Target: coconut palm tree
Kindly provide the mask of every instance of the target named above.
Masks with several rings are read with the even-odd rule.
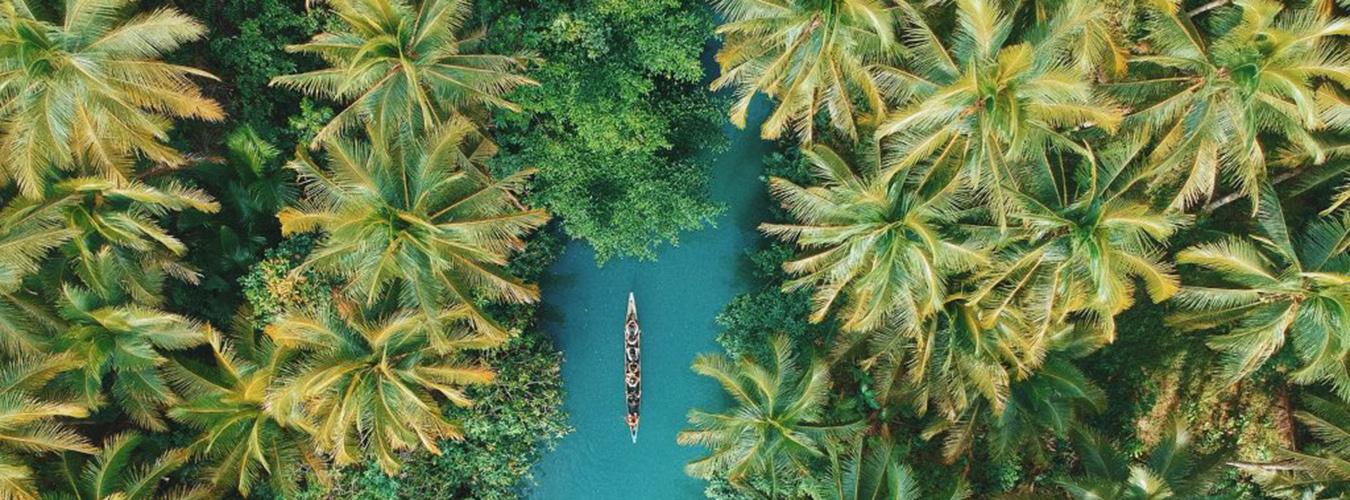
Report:
[[[516,199],[532,170],[525,170],[502,179],[492,179],[479,169],[484,158],[464,156],[465,142],[471,140],[474,128],[465,119],[458,119],[418,142],[403,143],[372,129],[371,143],[334,139],[326,141],[327,167],[321,167],[303,151],[291,165],[300,175],[307,194],[298,206],[284,209],[278,214],[284,235],[317,230],[325,234],[322,242],[299,269],[313,268],[343,278],[346,294],[370,306],[391,295],[403,306],[421,308],[428,317],[437,317],[443,306],[465,311],[472,328],[503,339],[508,333],[479,307],[479,299],[524,304],[538,299],[538,288],[511,276],[505,268],[509,255],[523,247],[523,236],[549,220],[546,211],[524,209]]]
[[[690,427],[677,435],[677,442],[683,445],[703,446],[712,449],[709,455],[690,462],[685,469],[689,475],[706,479],[716,475],[723,475],[734,484],[742,485],[752,477],[767,478],[770,498],[776,498],[777,489],[792,477],[808,476],[811,461],[824,457],[823,447],[828,440],[849,436],[860,428],[861,422],[831,423],[825,421],[825,407],[829,385],[828,366],[820,359],[811,359],[804,368],[798,365],[797,357],[787,337],[777,336],[771,340],[773,358],[768,365],[747,357],[734,361],[720,355],[699,355],[692,365],[694,372],[716,379],[735,401],[735,405],[721,414],[697,409],[691,410],[688,416]]]
[[[65,227],[61,210],[31,200],[15,199],[8,202],[0,212],[0,352],[9,355],[41,353],[47,345],[50,337],[42,334],[52,334],[60,328],[59,321],[43,304],[34,292],[24,287],[23,279],[36,273],[51,250],[58,247],[76,235],[76,231]]]
[[[103,403],[106,383],[114,402],[135,424],[150,430],[163,431],[168,429],[161,416],[163,411],[179,401],[160,371],[168,361],[163,352],[187,349],[204,343],[210,335],[210,328],[186,317],[134,303],[128,293],[104,296],[68,282],[60,288],[60,315],[69,326],[56,340],[54,348],[75,355],[84,369],[66,374],[65,380],[89,406],[97,407]]]
[[[1302,367],[1291,375],[1295,382],[1305,384],[1324,382],[1331,384],[1342,397],[1350,397],[1350,375],[1344,362],[1350,347],[1350,259],[1350,213],[1310,223],[1299,240],[1291,239],[1281,206],[1272,189],[1265,188],[1259,215],[1263,233],[1250,239],[1231,238],[1190,247],[1178,254],[1177,261],[1212,271],[1217,279],[1188,285],[1174,299],[1183,310],[1170,317],[1171,324],[1192,330],[1224,327],[1222,334],[1210,338],[1209,345],[1225,354],[1226,375],[1234,382],[1260,367],[1290,339]]]
[[[983,322],[984,311],[967,301],[966,292],[952,294],[939,312],[911,332],[885,328],[863,334],[861,341],[846,336],[838,341],[836,352],[839,359],[852,358],[853,342],[863,342],[865,355],[858,364],[872,375],[879,405],[896,405],[930,419],[921,436],[926,439],[944,435],[944,458],[950,462],[969,450],[981,436],[987,436],[991,450],[998,456],[1010,456],[1012,451],[1036,451],[1046,435],[1067,436],[1067,426],[1081,409],[1099,409],[1103,404],[1101,392],[1066,359],[1087,354],[1097,347],[1100,334],[1087,325],[1062,323],[1042,330],[1029,320],[1021,308],[1005,308],[990,325]]]
[[[1172,207],[1186,208],[1209,198],[1224,180],[1259,206],[1258,188],[1267,177],[1267,159],[1276,145],[1320,164],[1326,156],[1314,133],[1325,126],[1318,104],[1317,85],[1350,85],[1350,56],[1334,48],[1332,37],[1350,34],[1350,22],[1332,16],[1329,9],[1306,8],[1286,11],[1280,3],[1264,0],[1235,1],[1241,20],[1213,37],[1199,29],[1176,1],[1152,1],[1146,41],[1147,53],[1131,58],[1136,74],[1148,76],[1111,86],[1136,107],[1124,126],[1156,141],[1148,160],[1155,190],[1170,197]]]
[[[857,138],[856,121],[873,122],[886,115],[886,94],[894,91],[895,80],[885,67],[899,56],[898,18],[902,7],[876,0],[715,0],[714,7],[726,22],[716,29],[725,40],[716,57],[722,73],[711,85],[713,90],[734,86],[736,99],[731,111],[731,120],[738,127],[745,128],[748,108],[755,95],[761,91],[779,102],[762,127],[762,136],[767,139],[778,139],[786,128],[792,128],[799,139],[809,143],[815,135],[815,118],[824,110],[832,125],[849,137]]]
[[[1114,133],[1123,113],[1095,89],[1091,75],[1062,55],[1083,28],[1102,15],[1099,3],[1082,0],[1066,2],[1040,30],[1030,30],[1024,38],[1013,37],[1011,18],[993,0],[964,0],[957,2],[955,33],[945,38],[921,17],[912,18],[908,46],[910,56],[903,72],[902,108],[889,115],[876,132],[887,148],[886,177],[924,162],[963,173],[970,186],[988,195],[1000,214],[1005,207],[1002,186],[1018,187],[1025,164],[1054,150],[1075,151],[1081,149],[1071,133],[1085,129],[1098,129]]]
[[[1097,412],[1105,408],[1105,394],[1069,361],[1067,352],[1054,350],[1037,366],[1036,371],[1023,378],[1009,382],[1004,401],[982,398],[974,400],[958,418],[952,420],[940,419],[932,421],[921,434],[926,440],[943,434],[943,459],[950,463],[970,450],[982,439],[992,456],[1005,460],[1018,455],[1043,460],[1047,457],[1045,443],[1051,438],[1066,439],[1070,434],[1071,428],[1085,411]]]
[[[1115,333],[1114,316],[1133,305],[1136,280],[1141,281],[1154,303],[1169,299],[1179,289],[1179,278],[1162,256],[1162,246],[1175,232],[1190,222],[1191,217],[1175,212],[1160,212],[1125,195],[1139,180],[1137,174],[1126,169],[1139,155],[1139,146],[1119,143],[1099,153],[1092,152],[1072,166],[1063,167],[1059,160],[1039,164],[1045,174],[1023,182],[1021,190],[1007,193],[1015,206],[1009,217],[1016,225],[1008,230],[994,263],[974,279],[981,284],[969,300],[980,305],[982,321],[987,324],[1008,308],[1023,308],[1037,335],[1042,336],[1053,326],[1073,322],[1088,322],[1103,334],[1101,344],[1112,341]]]
[[[160,226],[157,218],[167,213],[191,209],[207,213],[218,212],[219,204],[203,191],[171,182],[155,187],[136,181],[120,182],[88,177],[61,180],[50,187],[49,196],[40,202],[44,210],[58,210],[63,214],[67,229],[76,233],[68,244],[75,269],[90,290],[106,298],[127,292],[143,303],[156,304],[161,296],[153,290],[158,275],[166,274],[195,285],[199,276],[195,270],[178,260],[187,253],[187,246]],[[119,279],[113,279],[111,271],[120,268]]]
[[[315,55],[330,65],[325,69],[273,78],[272,85],[294,89],[304,93],[346,103],[346,107],[316,134],[312,145],[317,146],[344,130],[365,122],[387,131],[399,130],[405,138],[424,128],[434,128],[465,112],[472,113],[484,108],[519,109],[503,97],[516,87],[536,83],[516,73],[524,68],[528,57],[481,53],[485,32],[465,29],[473,3],[460,0],[324,0],[331,7],[338,26],[335,31],[317,34],[309,43],[289,46],[288,51]]]
[[[1126,454],[1095,432],[1081,428],[1075,429],[1073,443],[1080,460],[1081,471],[1074,476],[1060,481],[1061,486],[1070,497],[1083,500],[1092,499],[1137,500],[1175,498],[1202,498],[1206,493],[1223,463],[1224,453],[1220,452],[1201,454],[1194,452],[1191,435],[1182,426],[1175,426],[1174,431],[1147,451],[1143,460],[1131,463]]]
[[[490,382],[495,375],[490,368],[464,359],[464,352],[498,346],[501,340],[485,334],[466,334],[448,339],[438,325],[452,323],[463,311],[445,311],[439,321],[430,321],[420,312],[404,310],[376,317],[350,303],[338,303],[338,313],[319,310],[283,313],[265,330],[279,348],[303,351],[268,395],[266,403],[281,426],[313,430],[314,444],[341,466],[360,462],[368,449],[387,475],[399,471],[398,451],[421,448],[440,455],[439,440],[463,438],[459,426],[444,417],[436,395],[458,406],[469,406],[473,403],[464,392],[465,386]]]
[[[1335,397],[1327,398],[1312,393],[1302,397],[1302,408],[1295,416],[1314,438],[1314,442],[1302,445],[1299,450],[1288,449],[1276,451],[1277,462],[1269,464],[1238,464],[1244,469],[1255,474],[1268,494],[1292,498],[1341,498],[1350,493],[1350,406],[1345,400]]]
[[[198,488],[179,488],[171,490],[163,487],[168,481],[169,475],[186,465],[191,456],[186,449],[173,449],[152,458],[147,459],[141,450],[144,438],[138,434],[128,432],[109,437],[92,460],[70,454],[64,455],[55,473],[54,491],[44,491],[43,498],[71,498],[79,500],[108,500],[112,499],[143,500],[162,498],[192,498],[201,497],[204,491]]]
[[[206,364],[191,356],[175,356],[169,368],[170,380],[186,400],[167,411],[170,418],[200,431],[199,436],[187,447],[207,464],[202,475],[203,481],[223,491],[233,490],[247,498],[258,482],[265,479],[273,493],[294,495],[301,467],[307,467],[321,479],[325,464],[309,443],[309,434],[315,430],[305,426],[304,420],[290,420],[291,426],[283,426],[273,412],[289,409],[268,407],[266,396],[284,370],[288,354],[265,337],[260,338],[251,323],[251,312],[242,308],[236,316],[229,341],[213,330],[207,339],[213,354],[213,363]]]
[[[35,198],[44,195],[47,183],[63,170],[120,181],[128,180],[138,157],[169,166],[183,165],[184,157],[166,144],[173,118],[222,119],[220,105],[203,96],[191,77],[215,78],[203,71],[158,60],[164,54],[203,36],[206,27],[176,9],[166,7],[127,18],[127,0],[94,0],[65,3],[62,19],[48,20],[38,16],[52,6],[30,8],[28,0],[8,0],[0,8],[0,154],[4,158],[0,181],[16,181],[23,195]]]
[[[1123,76],[1126,72],[1129,53],[1125,38],[1120,32],[1122,25],[1132,23],[1135,12],[1135,0],[1098,0],[1085,4],[1077,0],[1012,0],[1005,3],[1015,24],[1012,29],[1017,32],[1032,32],[1051,24],[1060,10],[1088,8],[1094,14],[1086,18],[1078,17],[1074,20],[1080,23],[1061,35],[1066,37],[1059,57],[1066,58],[1086,75],[1093,75],[1099,80]]]
[[[58,419],[85,417],[89,411],[83,405],[46,399],[38,396],[57,374],[81,367],[79,361],[72,355],[39,356],[31,355],[10,361],[0,368],[0,496],[7,498],[37,498],[37,492],[32,482],[33,472],[21,458],[22,454],[61,452],[95,453],[95,449],[88,440],[61,423]]]
[[[919,482],[910,468],[901,462],[902,451],[890,437],[882,436],[853,439],[827,446],[828,464],[827,468],[815,472],[806,479],[805,488],[812,498],[818,500],[915,500],[935,497],[922,495]],[[964,481],[958,480],[952,484],[947,498],[957,499],[964,498],[968,493]]]
[[[804,187],[776,176],[769,181],[771,191],[797,222],[789,224],[767,223],[759,226],[764,233],[796,244],[805,255],[784,265],[784,270],[797,277],[785,284],[788,291],[814,286],[812,322],[821,322],[835,308],[845,331],[869,331],[894,321],[913,328],[944,305],[948,276],[967,270],[987,260],[978,247],[951,239],[947,226],[958,218],[963,195],[956,182],[929,169],[917,168],[891,179],[878,170],[879,150],[868,146],[859,154],[856,170],[829,147],[818,145],[802,151],[820,185]]]

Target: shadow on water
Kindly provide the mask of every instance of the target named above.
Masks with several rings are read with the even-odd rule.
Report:
[[[745,250],[757,246],[755,227],[762,217],[767,198],[761,179],[762,160],[774,147],[758,138],[758,125],[768,110],[764,102],[754,103],[746,131],[726,123],[724,131],[731,144],[713,160],[710,188],[713,199],[727,208],[713,226],[682,236],[680,246],[661,248],[654,263],[620,258],[597,268],[593,250],[585,243],[573,241],[540,282],[543,291],[541,324],[564,354],[562,373],[567,394],[564,405],[575,431],[544,457],[534,470],[536,485],[525,487],[532,499],[661,499],[702,497],[703,482],[684,475],[683,464],[701,455],[704,450],[676,445],[675,438],[691,408],[717,408],[725,403],[717,383],[693,373],[689,367],[697,353],[717,351],[715,317],[735,294],[746,291]],[[643,331],[643,403],[639,443],[632,445],[623,421],[625,413],[622,383],[622,324],[629,290],[635,293]]]

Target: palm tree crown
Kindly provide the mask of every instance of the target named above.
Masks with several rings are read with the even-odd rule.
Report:
[[[883,65],[898,55],[896,16],[899,8],[876,0],[716,0],[714,6],[727,22],[716,30],[726,38],[717,58],[722,74],[711,84],[714,90],[729,86],[735,86],[737,99],[730,118],[739,127],[744,128],[749,105],[757,92],[763,92],[779,101],[775,110],[762,126],[763,138],[778,138],[786,127],[794,128],[799,137],[809,142],[815,134],[814,119],[821,110],[826,110],[832,125],[852,138],[857,136],[855,120],[877,120],[886,113],[885,96],[895,80],[887,76]]]
[[[1135,281],[1140,280],[1154,303],[1170,298],[1178,290],[1179,280],[1172,266],[1163,259],[1162,246],[1176,231],[1190,222],[1191,217],[1175,212],[1160,213],[1148,205],[1125,196],[1138,177],[1124,174],[1140,153],[1139,147],[1122,146],[1091,154],[1073,167],[1064,168],[1074,172],[1071,180],[1060,181],[1058,176],[1044,175],[1024,182],[1021,190],[1008,193],[1014,205],[1008,217],[1018,224],[1006,230],[995,263],[973,279],[980,285],[969,299],[979,304],[986,324],[1008,308],[1020,308],[1028,313],[1036,336],[1043,336],[1051,327],[1070,322],[1087,323],[1102,334],[1101,343],[1113,341],[1115,332],[1114,317],[1134,303]],[[1061,167],[1047,163],[1040,166],[1047,172]]]
[[[186,349],[204,343],[210,328],[185,317],[136,304],[126,295],[106,297],[67,283],[61,290],[60,315],[69,325],[56,341],[56,347],[78,356],[84,369],[70,374],[70,385],[92,405],[102,403],[105,380],[111,375],[111,393],[116,404],[137,424],[150,430],[167,430],[161,416],[161,411],[179,400],[163,377],[160,369],[169,361],[162,352]]]
[[[291,421],[291,427],[282,426],[265,398],[285,368],[288,352],[276,347],[268,338],[259,336],[250,322],[250,313],[245,307],[236,316],[230,342],[213,330],[208,338],[213,355],[212,364],[205,364],[190,356],[175,357],[169,371],[170,379],[186,400],[168,411],[169,418],[200,430],[200,435],[188,448],[196,454],[205,458],[207,463],[202,480],[225,491],[232,489],[247,498],[261,476],[266,476],[272,491],[284,494],[295,494],[295,484],[303,475],[298,469],[307,464],[316,475],[323,473],[323,462],[308,441],[308,435],[315,429],[303,427],[304,421]]]
[[[724,474],[732,482],[741,482],[751,476],[774,476],[782,469],[793,475],[807,475],[810,458],[823,456],[825,441],[848,435],[858,429],[860,423],[829,424],[824,422],[824,408],[829,387],[828,368],[822,360],[812,359],[803,371],[787,338],[779,336],[772,340],[773,363],[767,366],[747,357],[734,362],[720,355],[699,355],[692,366],[697,373],[716,379],[735,400],[736,406],[721,414],[695,409],[689,413],[690,429],[682,431],[676,438],[681,445],[701,445],[711,448],[711,454],[687,464],[686,469],[690,475],[704,478]],[[776,488],[779,481],[773,480],[769,488]]]
[[[1218,279],[1213,286],[1187,285],[1176,298],[1183,310],[1170,318],[1171,323],[1190,329],[1227,328],[1223,334],[1211,338],[1210,345],[1226,354],[1226,372],[1234,382],[1260,367],[1290,339],[1303,366],[1292,377],[1298,383],[1329,382],[1342,397],[1350,397],[1350,372],[1346,364],[1350,344],[1350,256],[1350,213],[1310,224],[1300,239],[1291,240],[1280,204],[1267,187],[1259,216],[1265,233],[1251,240],[1234,238],[1193,246],[1178,254],[1178,261],[1214,271]]]
[[[525,57],[478,53],[484,32],[464,30],[473,3],[460,0],[327,0],[340,24],[339,31],[317,34],[311,42],[287,47],[290,51],[316,55],[329,64],[329,68],[275,78],[271,84],[296,89],[308,94],[350,103],[315,136],[314,145],[364,121],[383,129],[401,131],[400,135],[409,136],[422,129],[436,127],[458,114],[484,106],[518,110],[502,97],[515,87],[535,82],[515,73],[525,65]]]
[[[465,142],[473,136],[472,126],[462,119],[432,132],[423,141],[401,144],[381,133],[373,133],[371,144],[341,139],[325,141],[328,168],[321,167],[303,152],[291,165],[301,176],[308,194],[298,207],[282,209],[279,216],[285,235],[318,229],[327,234],[305,264],[345,278],[347,294],[371,306],[391,289],[402,305],[421,308],[430,317],[441,317],[441,307],[455,308],[476,330],[503,337],[508,333],[478,306],[477,298],[518,303],[537,300],[537,287],[512,277],[504,268],[510,254],[523,246],[522,236],[549,220],[545,211],[524,209],[516,199],[532,170],[526,170],[502,179],[490,178],[479,169],[483,153],[465,156]]]
[[[495,375],[489,368],[462,360],[463,351],[493,347],[501,343],[485,335],[459,337],[451,341],[434,342],[438,324],[413,311],[400,311],[383,317],[367,318],[354,304],[338,304],[339,313],[319,310],[285,313],[265,330],[281,348],[303,350],[303,355],[268,395],[268,404],[281,425],[313,430],[313,441],[340,466],[357,462],[368,448],[388,475],[399,470],[398,451],[421,447],[440,455],[439,439],[462,439],[460,428],[444,416],[435,395],[462,407],[473,404],[463,391],[465,385],[489,383]]]
[[[971,186],[992,195],[995,202],[1002,201],[1000,186],[1018,186],[1021,165],[1046,154],[1048,150],[1075,150],[1080,148],[1065,132],[1096,127],[1113,133],[1121,119],[1121,111],[1096,91],[1087,72],[1060,54],[1100,12],[1095,2],[1071,1],[1059,9],[1043,30],[1035,30],[1023,41],[1013,44],[1012,21],[990,0],[965,0],[958,2],[955,35],[944,38],[918,16],[912,20],[907,71],[897,72],[905,81],[904,107],[893,113],[877,130],[888,150],[887,169],[903,169],[928,161],[941,168],[961,170]]]
[[[1329,17],[1330,10],[1309,8],[1284,12],[1281,4],[1266,0],[1234,1],[1241,10],[1241,21],[1209,41],[1174,1],[1153,2],[1147,41],[1149,53],[1134,57],[1131,62],[1141,67],[1138,73],[1158,75],[1122,83],[1113,87],[1140,107],[1125,121],[1128,128],[1159,138],[1148,161],[1157,175],[1153,185],[1171,196],[1173,207],[1185,208],[1210,197],[1223,176],[1257,205],[1259,187],[1266,174],[1266,162],[1272,146],[1280,146],[1320,164],[1326,156],[1313,132],[1324,127],[1316,88],[1323,80],[1350,86],[1350,56],[1332,47],[1330,37],[1350,34],[1350,22]]]
[[[65,3],[63,20],[53,22],[39,18],[25,0],[9,0],[0,9],[0,154],[5,160],[0,172],[0,180],[15,180],[26,197],[41,196],[55,169],[93,173],[116,181],[128,178],[137,157],[172,166],[184,163],[183,157],[165,144],[172,117],[219,120],[224,114],[215,102],[203,96],[190,77],[214,77],[194,68],[165,63],[158,57],[200,37],[207,31],[203,25],[173,8],[163,8],[127,19],[123,13],[127,0],[95,0]]]
[[[812,321],[820,322],[837,306],[845,330],[866,332],[894,319],[912,327],[942,306],[946,288],[945,279],[951,274],[969,269],[986,258],[979,251],[947,239],[945,225],[956,220],[961,193],[950,177],[929,176],[924,169],[914,169],[893,180],[877,170],[879,152],[873,147],[861,154],[858,172],[829,147],[818,145],[803,152],[822,185],[805,188],[782,178],[770,178],[771,191],[798,222],[794,224],[761,224],[761,231],[797,244],[807,255],[784,264],[784,270],[799,277],[785,285],[788,290],[815,285]]]

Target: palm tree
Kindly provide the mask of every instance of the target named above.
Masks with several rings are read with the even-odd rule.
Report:
[[[1350,350],[1350,340],[1344,336],[1350,331],[1350,252],[1350,213],[1310,223],[1299,240],[1291,240],[1280,203],[1271,188],[1265,188],[1258,217],[1264,233],[1251,239],[1230,238],[1189,248],[1177,255],[1178,262],[1194,265],[1213,272],[1218,279],[1212,284],[1186,285],[1174,300],[1184,309],[1171,317],[1169,323],[1189,329],[1226,328],[1223,334],[1210,338],[1209,345],[1225,354],[1226,375],[1234,382],[1260,367],[1290,339],[1302,367],[1291,375],[1295,382],[1305,384],[1328,382],[1343,397],[1350,397],[1350,375],[1343,361]]]
[[[65,3],[63,19],[52,21],[39,18],[27,0],[8,0],[0,8],[0,138],[0,153],[4,159],[0,181],[16,181],[25,197],[40,197],[57,170],[81,172],[119,181],[128,179],[138,157],[169,166],[183,165],[184,158],[165,143],[172,118],[222,119],[223,113],[218,104],[203,96],[190,77],[215,78],[201,70],[162,62],[158,58],[184,44],[198,39],[207,31],[202,24],[173,8],[162,8],[127,19],[124,0],[94,0]]]
[[[737,99],[731,110],[731,120],[738,127],[745,128],[747,109],[758,91],[778,100],[778,105],[762,126],[762,136],[767,139],[777,139],[787,127],[793,128],[800,139],[809,143],[815,135],[815,118],[824,109],[833,126],[852,138],[858,137],[855,121],[875,122],[886,114],[885,95],[895,90],[896,82],[885,66],[897,58],[900,48],[897,33],[899,7],[875,0],[716,0],[713,5],[726,22],[716,29],[725,40],[716,57],[722,73],[711,85],[713,91],[733,85]]]
[[[77,272],[91,291],[106,297],[128,292],[141,302],[155,304],[161,299],[151,286],[159,274],[164,273],[192,284],[197,283],[198,272],[177,260],[186,254],[187,246],[159,225],[157,218],[167,213],[191,209],[207,213],[218,212],[219,204],[203,191],[171,182],[155,187],[136,181],[118,182],[95,178],[81,177],[61,181],[51,185],[49,196],[40,202],[44,210],[58,210],[63,214],[66,227],[75,233],[69,244]],[[120,279],[112,279],[109,272],[115,268],[121,268]]]
[[[76,235],[75,231],[65,227],[61,212],[33,201],[13,199],[0,210],[0,351],[7,355],[42,353],[50,337],[41,334],[51,334],[59,329],[59,322],[46,309],[32,292],[24,287],[23,279],[36,273],[51,250],[58,247]]]
[[[144,459],[144,454],[138,452],[144,438],[135,433],[121,433],[106,439],[92,461],[69,454],[65,454],[56,472],[55,491],[42,496],[49,498],[71,498],[79,500],[147,500],[161,498],[194,498],[202,496],[205,492],[196,488],[182,488],[171,490],[161,487],[168,482],[169,476],[187,463],[191,455],[185,448],[170,450],[152,459]]]
[[[1064,352],[1051,352],[1034,373],[1008,384],[1006,400],[1000,403],[986,398],[976,400],[955,420],[935,420],[920,434],[927,440],[944,433],[943,458],[950,463],[971,449],[982,438],[991,455],[1000,459],[1006,459],[1019,455],[1043,461],[1046,457],[1046,443],[1050,437],[1062,439],[1069,437],[1071,428],[1084,411],[1100,411],[1105,408],[1105,394],[1071,363]]]
[[[1344,70],[1350,63],[1350,56],[1334,48],[1332,37],[1350,34],[1350,23],[1332,17],[1330,9],[1309,8],[1284,12],[1281,3],[1263,1],[1235,2],[1241,13],[1240,21],[1212,39],[1198,29],[1175,1],[1152,2],[1146,42],[1149,52],[1130,59],[1144,78],[1120,83],[1112,87],[1138,108],[1126,120],[1125,127],[1157,140],[1148,159],[1155,189],[1170,195],[1172,207],[1185,208],[1211,197],[1224,174],[1237,191],[1253,199],[1254,209],[1259,208],[1257,192],[1267,176],[1267,157],[1276,145],[1321,164],[1326,155],[1313,133],[1325,126],[1318,107],[1317,85],[1324,80],[1350,86],[1350,76]]]
[[[60,296],[60,315],[68,325],[55,342],[55,348],[70,353],[78,358],[83,369],[68,374],[67,381],[89,406],[99,406],[103,401],[106,382],[115,404],[136,424],[149,430],[164,431],[168,428],[161,416],[161,412],[180,401],[162,376],[161,369],[168,361],[162,352],[187,349],[204,343],[210,335],[210,328],[186,317],[137,304],[125,293],[112,296],[103,296],[72,284],[64,284]]]
[[[1126,171],[1141,152],[1137,145],[1116,145],[1082,159],[1075,166],[1065,167],[1059,162],[1040,164],[1045,174],[1022,183],[1022,190],[1007,193],[1015,207],[1008,217],[1016,223],[1002,238],[1004,243],[992,265],[974,279],[981,284],[969,300],[980,305],[982,320],[988,326],[1005,308],[1020,308],[1027,313],[1037,336],[1042,336],[1053,326],[1071,322],[1088,322],[1103,334],[1101,344],[1114,339],[1116,315],[1133,305],[1136,279],[1141,281],[1154,303],[1170,298],[1179,289],[1179,280],[1170,264],[1164,261],[1160,246],[1192,219],[1177,212],[1159,212],[1124,195],[1140,179]]]
[[[457,0],[327,0],[340,26],[335,32],[317,34],[309,43],[287,47],[289,51],[319,56],[331,67],[273,79],[272,84],[297,90],[303,93],[349,103],[314,137],[314,147],[361,122],[374,123],[377,128],[408,137],[414,132],[443,124],[459,114],[486,107],[518,110],[517,106],[503,98],[512,88],[536,83],[516,72],[524,68],[528,58],[481,53],[485,32],[465,30],[473,3]]]
[[[866,335],[868,356],[860,364],[872,374],[880,404],[904,406],[922,416],[933,416],[921,435],[925,440],[944,435],[944,460],[953,461],[969,450],[978,438],[985,436],[994,455],[1005,458],[1015,451],[1038,452],[1046,435],[1066,436],[1070,424],[1081,409],[1100,409],[1104,404],[1102,392],[1068,361],[1069,357],[1084,355],[1099,344],[1091,340],[1101,335],[1087,326],[1061,323],[1042,330],[1030,323],[1020,308],[1004,309],[997,320],[986,326],[980,316],[986,313],[957,293],[915,332],[897,333],[886,328]],[[840,349],[848,349],[850,338],[841,340]]]
[[[1034,31],[1050,24],[1061,9],[1091,9],[1092,16],[1075,18],[1077,25],[1062,35],[1066,37],[1060,57],[1065,57],[1085,75],[1094,75],[1100,80],[1122,76],[1126,73],[1129,54],[1125,39],[1120,32],[1123,24],[1130,23],[1134,14],[1134,0],[1097,0],[1088,4],[1076,0],[1014,0],[1006,2],[1012,18],[1017,22],[1012,29],[1016,31]]]
[[[82,405],[45,399],[37,396],[56,375],[82,366],[72,355],[38,356],[33,355],[10,361],[0,369],[0,496],[7,498],[38,498],[32,481],[33,471],[19,458],[20,454],[62,452],[95,453],[95,449],[85,438],[59,422],[61,418],[87,417],[88,409]]]
[[[1326,398],[1310,393],[1303,398],[1303,409],[1297,412],[1296,417],[1316,440],[1313,444],[1303,446],[1301,450],[1282,450],[1275,452],[1279,462],[1270,464],[1239,464],[1243,469],[1256,474],[1266,492],[1273,495],[1282,495],[1289,498],[1343,498],[1350,490],[1350,404],[1339,398]]]
[[[992,0],[964,0],[957,3],[955,35],[943,38],[919,16],[911,19],[908,71],[898,71],[905,83],[904,107],[893,113],[876,131],[888,150],[887,175],[926,162],[940,168],[961,171],[972,187],[990,196],[997,209],[1005,208],[1002,186],[1017,187],[1025,165],[1053,151],[1081,151],[1071,132],[1093,128],[1114,132],[1121,119],[1121,110],[1098,93],[1084,69],[1061,56],[1084,27],[1102,15],[1099,3],[1082,0],[1066,2],[1041,30],[1031,30],[1025,40],[1013,44],[1011,18]]]
[[[916,500],[922,498],[919,482],[910,468],[900,461],[902,452],[888,436],[855,439],[827,446],[828,467],[810,475],[804,486],[814,500]],[[957,481],[949,498],[964,498],[966,488],[963,481]]]
[[[791,477],[804,477],[809,474],[811,461],[824,457],[823,447],[828,440],[849,436],[860,428],[861,422],[825,423],[825,406],[830,385],[827,365],[820,359],[812,359],[805,368],[799,366],[792,346],[786,337],[778,336],[771,340],[773,364],[764,365],[748,357],[733,361],[719,355],[698,355],[693,364],[694,372],[716,379],[735,401],[735,405],[721,414],[692,409],[688,417],[691,428],[677,434],[678,444],[703,446],[712,449],[709,455],[691,462],[686,467],[687,474],[705,479],[722,474],[734,484],[743,485],[752,477],[767,479],[770,498],[777,498],[777,489]]]
[[[818,145],[802,151],[821,185],[806,188],[779,177],[769,181],[771,191],[797,222],[793,224],[765,223],[759,227],[765,233],[796,244],[806,255],[784,264],[784,270],[798,277],[784,285],[790,291],[814,285],[812,322],[822,322],[831,310],[837,308],[845,331],[869,331],[893,321],[913,328],[941,308],[945,300],[947,278],[987,260],[978,248],[951,240],[946,227],[958,217],[963,194],[954,181],[923,168],[912,169],[893,179],[878,171],[879,150],[872,146],[860,154],[857,171],[827,146]]]
[[[463,359],[465,352],[499,346],[500,340],[489,335],[463,334],[450,339],[437,327],[462,312],[446,311],[440,321],[432,321],[415,311],[400,311],[374,318],[351,303],[339,303],[337,313],[321,311],[291,312],[281,315],[265,330],[281,349],[297,349],[304,352],[275,385],[265,402],[281,426],[313,430],[313,442],[339,466],[357,463],[369,449],[384,471],[391,475],[399,470],[398,451],[421,447],[439,456],[438,440],[463,438],[459,426],[445,418],[435,394],[460,407],[473,404],[464,391],[465,386],[490,382],[494,376],[492,369]]]
[[[1078,455],[1081,474],[1059,482],[1069,496],[1078,499],[1140,500],[1170,498],[1202,498],[1212,483],[1224,457],[1222,452],[1198,454],[1192,449],[1191,435],[1182,427],[1176,426],[1174,432],[1152,447],[1144,460],[1131,464],[1125,454],[1095,432],[1080,428],[1074,432],[1074,448]]]
[[[473,136],[473,126],[461,118],[414,143],[404,143],[372,130],[372,144],[336,139],[324,142],[329,167],[320,167],[303,151],[291,165],[300,175],[308,193],[299,205],[279,212],[283,235],[318,230],[325,232],[322,242],[299,269],[314,268],[343,278],[346,294],[370,306],[392,294],[404,307],[418,307],[434,318],[444,306],[464,311],[473,328],[504,339],[508,333],[480,308],[478,299],[516,303],[532,302],[538,298],[538,288],[511,276],[505,268],[509,255],[523,247],[522,237],[548,220],[546,211],[524,209],[516,199],[532,170],[525,170],[500,180],[489,177],[478,168],[484,157],[464,157],[463,144]]]
[[[259,338],[251,323],[252,314],[243,308],[236,316],[230,342],[212,331],[208,341],[212,350],[214,364],[205,364],[190,356],[176,356],[169,372],[174,386],[187,400],[168,411],[169,418],[201,431],[188,449],[205,459],[204,481],[216,488],[235,491],[247,498],[264,475],[272,492],[286,495],[295,494],[301,466],[318,473],[323,473],[323,461],[308,444],[311,428],[304,427],[302,420],[291,420],[292,426],[283,426],[273,412],[285,409],[268,407],[266,396],[281,374],[289,355],[266,338]]]

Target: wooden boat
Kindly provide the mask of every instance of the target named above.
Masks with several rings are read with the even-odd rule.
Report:
[[[634,296],[630,291],[624,328],[624,366],[625,396],[627,408],[626,424],[629,428],[632,442],[636,444],[640,415],[641,387],[641,372],[640,349],[641,332],[638,322]]]

